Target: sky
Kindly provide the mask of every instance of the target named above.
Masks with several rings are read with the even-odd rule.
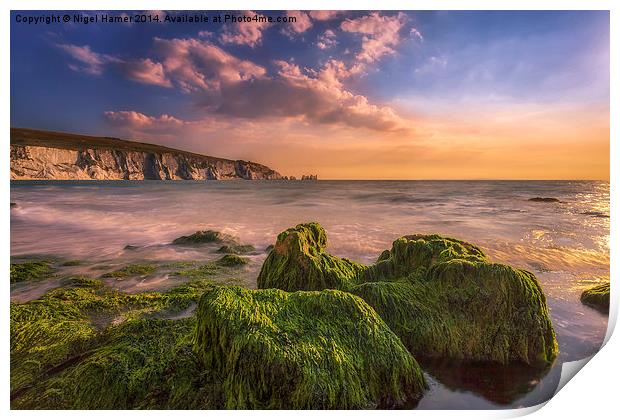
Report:
[[[181,23],[171,21],[195,13],[155,11],[145,12],[161,21],[152,23],[73,23],[29,24],[17,21],[17,16],[32,17],[66,12],[11,12],[11,126],[110,136],[153,143],[209,155],[260,162],[286,175],[316,174],[322,179],[609,179],[609,13],[605,11],[372,11],[200,12],[210,18],[216,15],[271,16],[275,22],[224,23]],[[117,16],[133,12],[88,12],[89,17],[108,13]],[[277,17],[295,18],[293,22],[276,22]]]

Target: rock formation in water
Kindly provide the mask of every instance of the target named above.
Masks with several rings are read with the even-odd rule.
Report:
[[[383,252],[375,265],[365,266],[326,253],[327,237],[322,227],[316,223],[309,223],[286,230],[279,235],[275,246],[266,259],[257,280],[259,288],[279,288],[287,291],[306,290],[339,289],[350,292],[363,298],[384,320],[415,356],[482,362],[496,362],[504,364],[519,362],[531,365],[549,365],[557,355],[558,348],[545,297],[534,274],[507,265],[491,263],[479,248],[466,242],[434,235],[408,235],[395,240],[390,251]]]
[[[198,305],[195,344],[194,348],[205,366],[213,368],[223,380],[224,406],[228,409],[352,409],[399,406],[407,401],[418,399],[427,387],[419,366],[400,341],[371,307],[358,297],[346,292],[334,290],[290,293],[275,289],[263,290],[249,290],[234,286],[217,288],[203,295]]]
[[[64,133],[11,128],[11,179],[114,180],[222,180],[235,179],[258,180],[275,180],[284,178],[279,173],[263,165],[247,161],[226,159],[196,154],[157,145],[127,141],[115,138],[86,136]]]
[[[583,291],[580,298],[581,302],[587,305],[595,308],[603,312],[608,313],[610,304],[610,282],[604,282],[604,283],[594,286]]]

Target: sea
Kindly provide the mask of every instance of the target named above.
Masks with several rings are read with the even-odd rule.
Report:
[[[419,409],[495,409],[533,406],[549,399],[557,388],[563,363],[590,357],[600,348],[606,334],[608,315],[580,303],[579,296],[584,289],[609,279],[609,182],[589,181],[238,181],[11,181],[11,244],[12,262],[27,258],[46,258],[81,261],[78,266],[60,267],[61,275],[83,274],[95,277],[131,263],[146,262],[212,261],[218,256],[214,247],[189,248],[170,245],[174,238],[210,228],[237,237],[241,243],[254,245],[256,251],[248,256],[251,262],[224,281],[255,289],[257,275],[267,254],[266,249],[281,231],[303,222],[317,221],[327,230],[329,253],[370,265],[399,236],[416,233],[436,233],[472,242],[482,248],[493,261],[509,264],[534,272],[544,290],[561,352],[555,364],[543,373],[520,366],[422,362],[430,389],[415,407]],[[150,276],[121,280],[107,279],[110,286],[128,292],[169,289],[183,280],[158,271]],[[29,301],[60,285],[57,278],[44,281],[11,285],[11,302]],[[559,201],[530,201],[535,197],[554,198]]]

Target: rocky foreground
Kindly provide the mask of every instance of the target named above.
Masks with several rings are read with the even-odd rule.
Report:
[[[204,268],[191,269],[206,275],[163,293],[126,294],[110,289],[99,279],[79,278],[67,279],[64,285],[31,302],[11,305],[11,408],[204,408],[344,408],[382,408],[414,406],[427,389],[422,360],[446,360],[516,366],[545,373],[556,357],[558,348],[544,295],[534,275],[524,270],[490,262],[479,248],[466,242],[434,235],[409,235],[398,239],[370,267],[326,254],[327,236],[321,225],[310,223],[282,231],[263,265],[256,290],[213,284]],[[214,231],[203,231],[176,239],[173,246],[203,246],[207,243],[232,249],[240,244]],[[48,275],[51,266],[24,264],[11,266],[11,281],[35,281]],[[129,267],[102,276],[120,277],[155,267]],[[223,257],[208,267],[210,271],[228,265]],[[197,311],[190,316],[176,316],[194,305]],[[241,257],[230,255],[236,265],[245,263]]]
[[[97,137],[18,128],[11,128],[11,179],[89,180],[222,180],[235,179],[258,180],[272,180],[283,179],[282,175],[266,166],[249,161],[225,159],[197,154],[151,144],[132,142],[110,137]]]

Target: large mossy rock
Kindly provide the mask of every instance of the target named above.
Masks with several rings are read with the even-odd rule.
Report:
[[[603,312],[608,312],[610,304],[610,282],[606,282],[599,285],[597,285],[583,291],[580,298],[581,302],[589,306],[591,306]]]
[[[287,230],[279,234],[275,245],[264,262],[257,280],[258,288],[277,288],[288,291],[334,289],[347,290],[355,284],[360,273],[364,270],[363,266],[349,260],[332,256],[325,252],[327,244],[327,236],[324,229],[317,223],[307,223]]]
[[[389,281],[365,282],[353,288],[351,292],[361,297],[372,305],[413,354],[433,358],[444,357],[467,361],[487,361],[503,363],[522,362],[532,365],[543,365],[552,362],[557,353],[557,345],[552,325],[548,315],[544,296],[532,274],[506,265],[458,260],[433,265],[422,277]]]
[[[230,408],[307,409],[341,409],[397,406],[420,396],[426,386],[419,366],[397,337],[370,306],[361,299],[351,294],[335,290],[290,293],[275,289],[261,290],[249,290],[236,287],[221,287],[203,295],[198,306],[195,352],[200,355],[205,366],[220,372],[224,383],[225,407]]]
[[[274,287],[286,290],[321,290],[325,288],[337,288],[348,291],[361,297],[374,308],[414,355],[422,357],[449,358],[466,361],[478,361],[503,363],[520,362],[532,365],[546,365],[553,361],[558,351],[556,338],[548,313],[545,297],[534,274],[505,265],[491,263],[479,248],[467,242],[435,235],[409,235],[397,239],[390,250],[382,253],[376,264],[366,267],[326,254],[324,249],[298,235],[293,247],[283,235],[289,232],[304,232],[308,230],[320,232],[321,243],[326,244],[324,232],[315,222],[283,232],[278,238],[279,250],[274,249],[263,266],[258,287]],[[324,265],[314,263],[308,271],[308,261],[315,261],[317,248],[322,261],[346,261],[355,268],[354,272],[338,270],[323,270]],[[273,261],[284,261],[285,270]],[[327,275],[331,281],[327,286],[323,280]]]

